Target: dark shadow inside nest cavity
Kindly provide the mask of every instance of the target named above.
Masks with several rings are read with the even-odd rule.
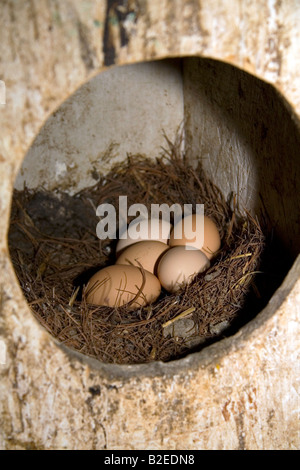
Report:
[[[35,316],[46,329],[61,342],[70,347],[103,362],[113,362],[123,364],[143,363],[155,360],[168,361],[179,358],[235,331],[255,316],[265,305],[282,280],[290,261],[284,258],[284,270],[278,268],[275,277],[273,269],[275,240],[266,242],[265,236],[257,220],[251,216],[241,217],[206,176],[200,164],[195,169],[191,167],[173,145],[154,161],[139,155],[130,155],[126,161],[116,166],[93,187],[84,189],[74,196],[59,192],[52,193],[42,190],[15,191],[12,207],[9,243],[12,261],[25,296]],[[115,240],[99,240],[96,235],[97,219],[95,209],[102,202],[111,202],[117,209],[119,195],[128,195],[128,205],[139,202],[150,208],[151,203],[173,203],[188,204],[204,203],[205,214],[213,218],[219,227],[222,238],[222,249],[209,270],[202,275],[198,275],[193,282],[179,293],[170,295],[163,291],[161,297],[151,306],[134,311],[130,311],[124,307],[117,309],[87,305],[82,298],[82,287],[95,272],[102,267],[115,263]]]

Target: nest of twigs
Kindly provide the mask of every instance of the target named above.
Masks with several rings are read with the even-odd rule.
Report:
[[[174,144],[168,141],[168,146],[157,159],[149,159],[142,155],[128,155],[127,160],[113,167],[109,174],[99,175],[96,184],[72,196],[62,192],[50,193],[43,190],[31,190],[15,191],[13,199],[9,240],[12,261],[24,294],[36,318],[58,341],[80,352],[104,362],[124,364],[144,363],[156,360],[167,361],[181,357],[195,347],[199,349],[219,336],[225,326],[230,331],[230,325],[239,319],[252,289],[259,266],[264,244],[264,237],[258,222],[249,214],[243,217],[238,214],[233,198],[227,201],[213,182],[208,179],[200,163],[195,169],[180,151],[181,143],[179,138]],[[113,204],[117,210],[119,195],[128,196],[128,205],[138,202],[146,205],[149,209],[152,203],[204,204],[205,214],[212,218],[219,228],[222,240],[221,250],[207,271],[197,276],[192,283],[175,294],[169,294],[163,291],[159,299],[152,305],[132,311],[124,306],[120,308],[98,307],[87,304],[81,290],[92,274],[102,267],[114,263],[115,240],[99,240],[96,235],[96,226],[99,220],[96,216],[96,206],[105,202]]]

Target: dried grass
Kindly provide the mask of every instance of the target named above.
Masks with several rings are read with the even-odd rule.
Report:
[[[76,350],[105,362],[124,364],[144,363],[155,360],[168,361],[185,355],[191,348],[190,338],[165,333],[167,327],[187,317],[194,321],[192,336],[203,346],[217,335],[215,327],[223,322],[230,325],[242,312],[259,267],[264,245],[264,236],[258,222],[248,213],[246,218],[240,216],[235,207],[231,208],[215,184],[208,179],[199,163],[197,168],[193,168],[181,152],[181,140],[180,135],[173,144],[166,138],[168,146],[156,160],[151,160],[142,155],[128,155],[127,161],[117,165],[105,176],[99,175],[99,181],[92,187],[83,190],[72,197],[62,193],[50,194],[43,190],[35,191],[25,189],[14,194],[9,241],[12,260],[23,292],[36,318],[59,341]],[[213,218],[219,228],[222,239],[222,248],[208,271],[197,276],[192,283],[175,294],[162,293],[161,297],[152,305],[133,311],[124,307],[118,309],[88,305],[81,294],[83,285],[94,271],[114,262],[114,251],[115,241],[97,239],[95,209],[100,203],[109,202],[117,208],[119,195],[128,195],[128,205],[138,202],[145,204],[149,208],[152,203],[205,204],[205,214]]]

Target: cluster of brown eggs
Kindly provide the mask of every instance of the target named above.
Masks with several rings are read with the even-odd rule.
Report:
[[[214,222],[206,216],[200,216],[203,224],[203,237],[186,238],[185,224],[192,228],[193,233],[196,233],[198,214],[193,214],[184,218],[173,227],[169,222],[161,219],[146,219],[139,223],[138,238],[130,236],[130,232],[128,228],[117,243],[116,252],[117,259],[114,265],[103,268],[91,277],[85,289],[85,295],[87,303],[103,306],[118,307],[125,305],[134,309],[150,304],[157,300],[160,295],[162,286],[167,292],[173,293],[190,282],[196,274],[203,272],[210,266],[210,261],[219,249],[221,244],[219,232]],[[155,231],[159,236],[152,238]],[[184,234],[178,238],[177,233]]]

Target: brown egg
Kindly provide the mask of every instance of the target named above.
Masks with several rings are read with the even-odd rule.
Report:
[[[145,219],[141,221],[136,223],[133,221],[126,230],[121,234],[125,238],[120,238],[117,243],[116,250],[117,254],[120,254],[122,250],[135,243],[142,241],[159,241],[163,243],[168,244],[169,239],[172,226],[169,222],[165,220],[155,219]],[[138,232],[137,238],[133,238],[133,233]]]
[[[206,256],[201,250],[195,249],[188,249],[184,246],[176,246],[167,251],[162,257],[158,265],[157,273],[159,280],[164,288],[169,292],[173,293],[180,289],[184,285],[190,283],[197,274],[202,272],[209,268],[210,262]]]
[[[194,248],[199,249],[204,252],[208,259],[211,259],[216,253],[219,249],[221,245],[221,241],[218,229],[215,223],[209,217],[205,216],[203,217],[204,223],[204,241],[202,246],[200,238],[196,234],[194,238],[189,239],[184,236],[184,229],[185,221],[192,222],[192,230],[196,232],[197,217],[200,222],[202,216],[195,214],[193,214],[183,219],[177,224],[182,224],[182,237],[178,239],[175,239],[176,229],[177,225],[175,225],[171,233],[169,243],[170,247],[179,246],[189,246]]]
[[[159,297],[161,290],[161,286],[157,278],[151,273],[134,266],[120,265],[112,265],[102,269],[92,276],[87,285],[84,291],[87,303],[95,304],[100,306],[119,307],[133,301],[130,307],[134,309],[154,302]],[[139,293],[140,288],[141,292]]]
[[[140,267],[141,266],[146,270],[154,274],[156,273],[156,270],[158,261],[164,252],[168,250],[169,246],[164,243],[157,241],[142,241],[129,246],[125,250],[124,249],[116,261],[116,265],[131,265]]]

